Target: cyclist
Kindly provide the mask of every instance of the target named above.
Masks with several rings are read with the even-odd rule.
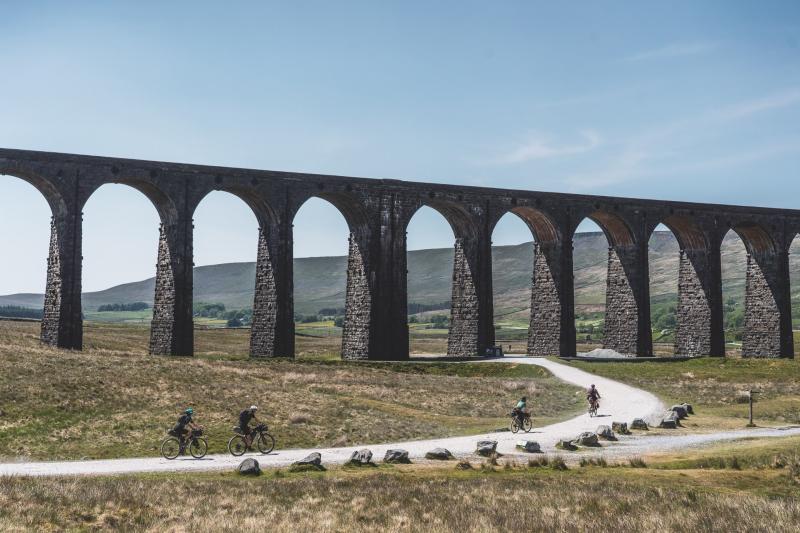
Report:
[[[188,436],[188,431],[193,430],[198,428],[193,419],[193,410],[190,406],[180,415],[175,426],[172,428],[172,433],[179,438],[181,448],[185,443],[185,437]]]
[[[601,397],[599,392],[593,383],[587,391],[587,400],[591,406],[595,405]]]
[[[524,418],[527,413],[527,397],[522,397],[517,403],[515,407],[512,411],[512,415],[517,419],[520,425],[522,424]]]
[[[256,412],[258,408],[256,405],[251,405],[250,407],[240,412],[239,417],[239,426],[245,438],[246,445],[249,447],[252,443],[252,431],[249,425],[252,422],[259,422],[256,416]]]

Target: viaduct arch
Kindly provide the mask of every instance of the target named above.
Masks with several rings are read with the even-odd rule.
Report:
[[[494,343],[491,262],[491,231],[502,216],[511,211],[528,225],[535,241],[528,348],[529,355],[575,355],[574,294],[572,262],[573,234],[583,218],[591,218],[601,227],[609,241],[605,346],[643,357],[652,355],[649,297],[648,239],[660,222],[673,231],[680,245],[679,298],[677,309],[676,349],[679,354],[724,356],[720,248],[724,235],[731,229],[742,237],[748,252],[743,353],[746,357],[793,357],[788,257],[789,246],[800,230],[800,211],[792,210],[578,195],[193,165],[7,149],[0,149],[0,172],[27,180],[43,193],[53,212],[42,342],[63,348],[82,349],[81,270],[82,207],[93,192],[105,183],[123,183],[139,189],[152,201],[161,218],[154,312],[150,343],[151,354],[192,356],[193,352],[192,294],[193,254],[193,213],[208,193],[219,189],[236,195],[249,205],[260,224],[250,349],[252,357],[294,356],[292,222],[300,206],[312,196],[328,200],[344,215],[350,229],[345,323],[341,357],[348,359],[404,360],[408,358],[406,228],[413,214],[423,205],[436,209],[449,221],[456,239],[448,355],[475,356]]]

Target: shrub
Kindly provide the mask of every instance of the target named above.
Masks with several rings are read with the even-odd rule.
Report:
[[[530,468],[547,467],[549,463],[549,458],[545,455],[538,457],[530,458],[528,459],[527,466]]]
[[[647,468],[647,464],[646,463],[643,459],[638,457],[634,457],[629,459],[629,463],[630,467],[635,468]]]
[[[568,470],[567,464],[562,457],[558,456],[554,456],[550,461],[550,465],[552,469],[561,471]]]

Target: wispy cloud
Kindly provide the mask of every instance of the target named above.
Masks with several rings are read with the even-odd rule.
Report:
[[[765,97],[743,102],[721,109],[717,114],[720,119],[725,120],[732,120],[742,118],[762,112],[791,106],[800,103],[800,89],[793,89],[772,94]]]
[[[662,59],[698,55],[710,52],[719,47],[718,43],[712,42],[690,42],[686,43],[673,43],[662,47],[644,51],[624,57],[622,61],[631,62],[636,62],[657,59]]]
[[[566,178],[566,182],[575,189],[597,188],[640,179],[679,174],[697,173],[715,169],[726,168],[787,154],[800,152],[800,139],[785,139],[750,147],[742,151],[688,163],[681,159],[681,144],[691,143],[708,130],[727,126],[731,123],[767,112],[800,105],[800,88],[793,88],[755,99],[744,101],[649,128],[621,141],[608,143],[619,148],[616,152],[612,152],[604,164],[590,171],[575,173]]]
[[[495,162],[501,164],[516,164],[528,162],[534,160],[580,154],[593,150],[602,143],[600,136],[594,131],[587,130],[580,132],[581,142],[570,144],[554,144],[551,139],[540,133],[532,133],[522,142],[506,153],[496,158]]]

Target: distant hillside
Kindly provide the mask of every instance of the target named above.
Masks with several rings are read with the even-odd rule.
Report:
[[[344,306],[346,257],[297,258],[294,262],[295,309],[298,313],[312,314],[323,308]],[[513,246],[501,246],[493,248],[493,265],[496,314],[525,314],[528,306],[533,256],[532,242]],[[194,277],[194,301],[222,303],[231,310],[252,307],[255,263],[231,263],[218,265],[196,267]],[[574,255],[576,302],[579,311],[602,311],[604,304],[607,249],[608,245],[603,233],[578,233],[574,240]],[[409,252],[409,302],[431,304],[449,301],[453,254],[451,249],[433,249]],[[676,299],[678,248],[677,243],[670,232],[656,232],[651,239],[650,248],[651,295],[654,301],[669,301]],[[142,281],[124,284],[102,291],[83,294],[84,309],[92,311],[105,304],[141,302],[153,303],[154,278]],[[729,237],[724,241],[722,249],[724,298],[742,302],[746,257],[743,245],[736,237]],[[39,294],[16,294],[0,297],[0,306],[42,307],[43,296]],[[800,260],[792,260],[793,294],[796,300],[800,292]],[[800,245],[795,244],[793,257],[800,259]]]

